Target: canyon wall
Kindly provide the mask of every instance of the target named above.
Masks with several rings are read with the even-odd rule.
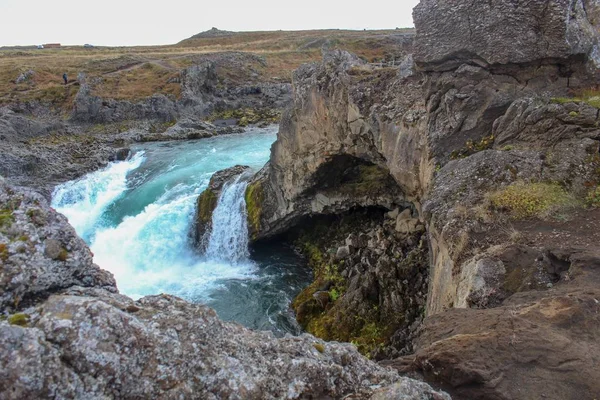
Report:
[[[593,197],[599,183],[598,38],[598,3],[591,1],[548,0],[536,2],[488,2],[424,0],[413,11],[417,32],[414,51],[399,68],[378,68],[342,51],[326,52],[322,63],[302,66],[293,77],[293,104],[284,115],[269,164],[251,182],[247,195],[251,233],[254,240],[267,240],[320,215],[339,215],[377,208],[390,211],[380,228],[384,235],[363,245],[333,238],[331,231],[315,240],[326,253],[311,264],[334,266],[337,272],[303,294],[296,311],[317,310],[304,324],[312,332],[329,338],[331,327],[348,319],[364,319],[368,312],[347,299],[369,299],[373,311],[408,312],[396,350],[406,351],[414,344],[417,356],[400,357],[395,365],[404,370],[419,371],[432,380],[447,386],[458,398],[576,398],[598,392],[590,367],[596,354],[598,320],[592,299],[597,295],[595,269],[599,259],[598,245],[585,239],[585,228],[578,227],[579,220],[595,221],[596,211],[581,207]],[[374,250],[403,246],[424,225],[429,249],[427,306],[410,309],[389,306],[397,296],[407,303],[415,293],[390,287],[389,281],[402,275],[394,266],[367,262]],[[551,194],[548,199],[528,198],[528,193],[541,190]],[[352,285],[352,270],[358,268],[361,285]],[[540,333],[560,339],[538,343]],[[403,283],[412,288],[417,274]],[[554,238],[544,232],[559,229]],[[560,370],[560,380],[550,378]],[[409,250],[398,253],[405,260]],[[583,368],[592,375],[577,374]],[[494,337],[508,338],[496,343]]]

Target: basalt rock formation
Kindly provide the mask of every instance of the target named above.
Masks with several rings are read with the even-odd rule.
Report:
[[[535,2],[422,0],[413,13],[417,30],[414,53],[398,68],[378,68],[342,51],[326,52],[322,63],[303,66],[293,76],[293,106],[284,114],[269,163],[250,183],[247,193],[252,239],[264,240],[298,227],[318,215],[354,213],[358,210],[381,208],[408,216],[415,222],[401,224],[395,233],[381,225],[381,240],[394,241],[392,248],[401,249],[387,266],[367,261],[380,244],[375,240],[356,256],[330,233],[315,239],[333,254],[310,262],[317,268],[325,264],[340,273],[340,284],[318,287],[295,308],[309,331],[329,337],[316,321],[325,318],[335,323],[363,316],[351,299],[366,297],[377,310],[414,299],[414,292],[391,289],[390,280],[398,279],[397,265],[410,254],[409,236],[422,224],[429,247],[427,286],[424,324],[414,312],[386,339],[389,346],[395,340],[396,351],[416,351],[395,363],[403,369],[422,373],[460,398],[524,399],[543,396],[556,399],[589,397],[598,392],[598,375],[593,366],[597,358],[598,290],[595,285],[600,248],[577,230],[595,231],[597,212],[581,207],[585,203],[595,205],[600,181],[598,75],[598,5],[591,1],[546,0]],[[350,271],[357,271],[361,285],[351,285]],[[416,274],[404,284],[416,285]],[[545,232],[554,229],[559,240]],[[588,228],[577,228],[583,219]],[[576,375],[584,368],[591,374]]]

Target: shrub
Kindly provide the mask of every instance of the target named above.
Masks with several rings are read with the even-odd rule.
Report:
[[[536,217],[545,218],[549,216],[560,209],[576,205],[576,200],[568,192],[559,185],[554,183],[533,183],[517,182],[498,191],[491,194],[490,198],[492,206],[498,209],[509,211],[513,218],[520,219]]]

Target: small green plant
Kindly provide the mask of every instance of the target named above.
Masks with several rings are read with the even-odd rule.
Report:
[[[586,198],[586,205],[593,208],[600,208],[600,186],[596,186],[595,188],[591,189]]]
[[[5,209],[0,209],[0,228],[6,228],[10,226],[14,221],[14,219],[13,210],[9,208],[3,208]]]
[[[8,317],[8,320],[9,324],[14,325],[25,327],[28,324],[29,320],[29,315],[22,313],[18,313],[12,315]]]
[[[491,194],[489,198],[493,207],[497,209],[509,211],[512,217],[516,219],[523,219],[535,217],[542,218],[549,217],[551,213],[576,205],[576,200],[566,190],[556,183],[535,183],[517,182],[498,191]]]
[[[478,142],[474,142],[473,140],[468,140],[463,148],[458,150],[453,151],[450,155],[450,158],[453,160],[465,158],[471,155],[481,151],[489,149],[493,146],[495,139],[494,135],[490,135],[483,138]]]
[[[341,292],[338,289],[334,288],[329,291],[329,295],[332,301],[335,302],[341,296]]]

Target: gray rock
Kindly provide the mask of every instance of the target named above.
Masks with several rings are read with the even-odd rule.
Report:
[[[29,190],[12,188],[0,177],[0,208],[3,216],[0,226],[0,260],[2,264],[0,271],[0,310],[5,311],[15,310],[35,299],[43,298],[58,290],[76,285],[83,286],[94,286],[116,292],[116,285],[112,274],[101,269],[93,263],[92,255],[83,240],[79,238],[64,216],[49,208],[44,198]]]
[[[29,70],[25,72],[24,72],[19,75],[15,81],[16,84],[20,84],[23,83],[28,82],[35,76],[35,72],[33,70]]]
[[[337,249],[335,258],[339,260],[346,258],[351,254],[351,251],[350,246],[346,245],[347,246],[342,246]]]
[[[128,159],[131,153],[131,150],[128,148],[121,148],[116,150],[115,159],[118,161],[124,161]]]
[[[439,392],[435,391],[425,383],[406,378],[402,378],[400,381],[388,387],[376,390],[374,394],[371,396],[370,400],[423,400],[427,399],[438,400],[451,400],[451,397],[447,394],[443,392]]]
[[[428,70],[446,70],[455,68],[464,63],[474,64],[482,66],[531,63],[540,60],[566,60],[580,56],[589,57],[598,51],[598,36],[596,27],[588,17],[586,10],[598,7],[595,1],[547,0],[516,3],[510,0],[499,0],[495,2],[439,0],[422,0],[414,10],[413,16],[417,32],[414,57],[416,64],[421,68]]]

